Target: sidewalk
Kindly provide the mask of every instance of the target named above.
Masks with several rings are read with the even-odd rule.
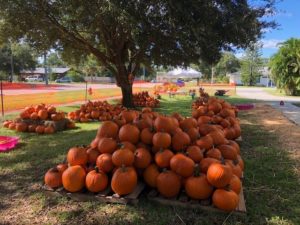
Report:
[[[300,125],[300,108],[296,106],[289,102],[284,102],[284,106],[280,106],[279,102],[271,102],[267,104],[271,105],[274,108],[281,111],[284,115],[287,118],[291,121],[297,124],[298,125]]]

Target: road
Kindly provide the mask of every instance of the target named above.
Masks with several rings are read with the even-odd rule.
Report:
[[[263,88],[259,88],[255,87],[253,88],[249,88],[237,87],[236,91],[237,95],[244,98],[260,100],[270,102],[277,102],[281,101],[288,102],[300,102],[300,97],[281,96],[278,96],[272,95],[263,90],[265,89]]]

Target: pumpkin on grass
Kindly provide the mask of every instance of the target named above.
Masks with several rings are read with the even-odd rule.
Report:
[[[153,164],[150,165],[144,170],[143,175],[144,180],[146,183],[147,184],[151,187],[155,188],[157,185],[156,186],[156,181],[157,177],[160,173],[157,165],[153,163]]]
[[[241,180],[235,175],[233,175],[230,181],[229,185],[229,189],[233,191],[237,194],[239,194],[241,190],[242,184],[241,185]]]
[[[62,176],[62,180],[63,186],[67,191],[72,192],[77,192],[81,190],[84,187],[85,183],[86,172],[85,171],[81,166],[77,165],[73,166],[71,166],[66,169],[63,173]]]
[[[21,123],[23,122],[19,123],[16,123],[16,129],[15,127],[16,131],[21,132],[26,132],[28,128],[27,124],[25,123]]]
[[[135,187],[136,187],[138,178],[137,179],[137,174],[134,168],[132,167],[127,167],[123,166],[119,168],[113,173],[113,175],[111,181],[111,187],[114,192],[121,196],[124,195],[129,194],[134,191]]]
[[[181,186],[181,182],[179,176],[174,172],[169,170],[165,170],[167,171],[164,171],[157,176],[156,184],[159,192],[162,196],[169,198],[177,196],[179,194]]]
[[[43,134],[45,129],[45,126],[43,125],[40,125],[36,126],[35,132],[39,134]]]
[[[45,126],[44,133],[47,134],[53,134],[55,132],[55,128],[54,130],[53,126],[47,126],[46,128]]]
[[[61,186],[62,186],[62,173],[56,168],[50,168],[46,173],[44,179],[46,185],[51,188],[57,188]]]
[[[103,137],[112,138],[116,138],[118,136],[119,126],[115,123],[111,121],[106,121],[102,123],[102,124],[99,128],[97,132],[97,137]]]
[[[208,182],[205,174],[197,174],[197,172],[194,176],[188,177],[185,181],[185,190],[188,196],[194,199],[200,200],[201,199],[206,199],[210,197],[213,191],[213,186]]]
[[[239,197],[238,196],[234,191],[230,190],[220,189],[216,189],[218,190],[215,190],[212,196],[212,199],[213,205],[220,209],[221,209],[228,212],[235,210],[238,205],[239,201]]]
[[[68,163],[72,166],[77,165],[84,165],[86,164],[88,160],[88,156],[85,148],[83,147],[78,146],[70,148],[67,154],[67,159]]]
[[[85,181],[85,185],[88,190],[92,192],[98,192],[102,191],[107,188],[108,183],[108,179],[107,175],[96,167],[95,170],[90,171],[87,175]]]

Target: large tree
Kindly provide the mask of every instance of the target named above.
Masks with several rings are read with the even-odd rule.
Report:
[[[233,53],[229,52],[224,52],[218,63],[216,64],[215,68],[215,72],[217,76],[226,76],[227,73],[232,73],[237,72],[240,68],[240,62],[236,56]]]
[[[241,75],[242,81],[244,85],[254,86],[257,82],[258,78],[262,75],[262,70],[264,65],[261,51],[261,43],[251,43],[249,47],[246,49],[245,54],[241,61]]]
[[[292,38],[281,44],[280,48],[276,54],[271,57],[269,65],[271,69],[271,75],[277,86],[277,87],[285,90],[286,94],[291,95],[300,95],[300,39]]]
[[[121,87],[123,96],[123,104],[128,107],[133,106],[132,97],[132,81],[141,64],[148,65],[152,64],[159,65],[184,66],[197,62],[201,59],[209,63],[213,63],[219,59],[221,50],[230,50],[234,45],[238,48],[244,48],[252,41],[260,37],[262,29],[273,25],[273,23],[264,21],[262,17],[273,10],[273,0],[260,1],[261,5],[250,5],[247,0],[193,0],[177,1],[155,0],[144,1],[130,0],[93,0],[89,1],[79,0],[32,0],[28,1],[18,0],[0,0],[0,32],[5,37],[24,38],[38,48],[44,50],[52,48],[58,48],[74,57],[93,54],[101,64],[111,71],[116,78],[117,85]]]

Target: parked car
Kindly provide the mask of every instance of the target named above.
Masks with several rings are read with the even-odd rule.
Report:
[[[63,77],[59,79],[56,79],[55,82],[57,83],[71,83],[72,81],[70,77]]]
[[[34,76],[30,76],[26,78],[25,79],[26,82],[42,82],[43,80],[44,79],[40,76],[36,76],[38,75]]]

